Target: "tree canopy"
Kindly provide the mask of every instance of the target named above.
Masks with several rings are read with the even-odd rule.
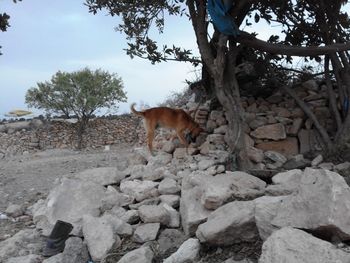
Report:
[[[312,56],[350,49],[350,42],[348,44],[349,16],[340,8],[349,1],[339,0],[334,1],[312,0],[303,1],[242,0],[234,1],[230,13],[237,26],[251,26],[263,19],[269,24],[280,25],[281,29],[281,36],[272,36],[268,42],[259,40],[252,35],[242,31],[236,41],[267,52],[290,55]],[[151,38],[149,33],[152,27],[157,28],[158,32],[162,33],[166,24],[166,16],[187,16],[192,21],[197,38],[198,45],[206,44],[200,38],[214,38],[218,32],[210,29],[208,25],[211,21],[206,9],[207,1],[189,0],[161,1],[157,0],[149,1],[130,1],[86,0],[89,11],[95,14],[98,10],[105,9],[113,16],[118,16],[122,18],[122,22],[117,25],[117,29],[125,33],[128,45],[127,54],[146,58],[154,63],[170,59],[199,63],[204,58],[193,57],[191,51],[171,45],[158,46],[157,41]],[[327,31],[331,40],[326,43],[322,37]],[[325,43],[330,46],[324,47]]]
[[[9,22],[10,16],[6,13],[0,13],[0,31],[4,32],[7,31],[7,30],[10,26]],[[0,55],[2,55],[1,50],[2,45],[1,47],[0,45]],[[16,4],[17,0],[13,0],[14,4],[15,2]],[[22,0],[19,0],[20,1]]]
[[[87,116],[91,116],[97,109],[105,107],[110,108],[117,106],[117,102],[126,102],[126,95],[123,89],[123,84],[121,79],[115,74],[111,74],[102,70],[92,71],[86,67],[85,69],[70,73],[58,71],[51,79],[51,81],[41,82],[37,83],[37,87],[30,88],[27,92],[26,97],[26,102],[29,106],[44,110],[49,112],[63,114],[67,117],[74,115],[80,118]]]
[[[126,94],[123,90],[123,86],[122,79],[115,74],[111,74],[106,71],[100,70],[93,71],[87,68],[70,73],[58,71],[51,79],[51,81],[41,82],[37,83],[37,87],[30,88],[27,92],[25,100],[29,106],[44,110],[50,113],[63,114],[68,118],[74,115],[78,120],[78,126],[77,131],[79,139],[79,149],[81,146],[81,137],[89,120],[96,111],[101,108],[118,109],[118,102],[126,102]]]

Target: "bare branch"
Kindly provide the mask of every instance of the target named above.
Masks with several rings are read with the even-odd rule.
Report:
[[[240,34],[237,38],[237,41],[240,43],[259,50],[262,51],[274,54],[294,56],[300,56],[302,57],[313,56],[329,54],[337,52],[345,51],[346,50],[350,50],[350,42],[333,44],[326,46],[311,46],[307,47],[293,46],[289,46],[281,44],[277,44],[269,43],[265,41],[258,39],[251,34],[240,30]]]

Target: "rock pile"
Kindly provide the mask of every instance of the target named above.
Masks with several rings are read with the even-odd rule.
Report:
[[[270,184],[248,173],[225,171],[226,163],[230,161],[228,152],[221,150],[210,150],[208,154],[202,154],[198,151],[192,151],[192,155],[182,154],[183,148],[177,148],[172,154],[160,151],[154,156],[149,155],[145,148],[135,148],[127,168],[123,170],[113,167],[100,167],[65,176],[57,182],[47,198],[39,201],[29,209],[36,229],[26,229],[0,243],[0,262],[29,262],[60,263],[86,262],[90,256],[94,263],[109,259],[113,262],[165,262],[170,263],[193,262],[250,262],[270,263],[289,262],[350,262],[350,251],[345,243],[350,237],[350,222],[345,215],[350,214],[350,189],[342,176],[329,170],[307,168],[303,170],[296,169],[276,174]],[[41,258],[38,240],[38,231],[47,236],[58,219],[69,222],[74,225],[73,236],[67,240],[65,251],[48,259]],[[244,254],[235,252],[235,246],[242,246]],[[211,258],[208,254],[208,248],[217,250]]]
[[[309,152],[316,152],[321,150],[320,143],[320,139],[311,121],[296,104],[292,98],[280,92],[278,92],[265,99],[261,98],[244,98],[242,102],[246,112],[246,133],[250,156],[251,161],[256,164],[256,167],[262,168],[273,169],[281,167],[290,157],[300,154],[305,154]],[[323,85],[318,85],[315,80],[310,80],[294,90],[298,96],[302,100],[307,104],[320,122],[327,130],[330,134],[334,133],[334,125],[328,105],[328,96],[326,87]],[[279,155],[275,156],[275,152],[282,154],[284,158]]]

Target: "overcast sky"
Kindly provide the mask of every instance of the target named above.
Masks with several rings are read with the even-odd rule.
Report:
[[[127,46],[124,36],[114,30],[119,18],[107,16],[105,11],[94,15],[88,13],[88,8],[79,0],[24,0],[15,4],[10,0],[0,0],[0,13],[6,12],[11,16],[10,21],[11,27],[5,32],[0,34],[0,40],[1,50],[3,54],[0,58],[0,119],[4,113],[17,109],[28,109],[23,100],[28,89],[36,86],[36,83],[48,80],[58,71],[72,72],[87,67],[94,69],[100,68],[119,75],[123,80],[129,102],[121,104],[119,113],[128,112],[130,103],[134,102],[138,103],[143,102],[153,106],[162,101],[173,91],[181,91],[186,87],[185,79],[194,80],[196,77],[190,64],[171,62],[159,64],[155,66],[148,61],[140,59],[130,59],[123,50]],[[185,19],[172,18],[167,24],[165,34],[159,39],[161,43],[165,38],[168,44],[180,43],[187,48],[192,48],[196,45],[190,22]]]

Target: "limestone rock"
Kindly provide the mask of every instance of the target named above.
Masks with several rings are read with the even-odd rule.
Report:
[[[176,252],[162,262],[167,263],[179,263],[194,262],[197,257],[198,257],[200,248],[200,244],[199,240],[194,238],[190,238],[184,242]]]
[[[223,206],[214,211],[208,218],[207,221],[199,226],[196,232],[196,236],[202,243],[205,242],[215,246],[224,245],[231,245],[236,243],[254,241],[259,235],[256,227],[254,214],[255,206],[254,201],[234,201]]]
[[[86,244],[84,244],[81,238],[77,237],[69,237],[65,243],[65,248],[62,254],[62,258],[61,262],[68,263],[85,263],[89,260],[89,256]]]
[[[119,263],[152,263],[154,256],[154,254],[151,248],[147,246],[145,246],[131,251],[124,255],[118,262]]]
[[[284,125],[283,125],[279,123],[275,124],[267,125],[259,127],[249,134],[255,138],[262,139],[268,139],[277,140],[286,139],[286,133]]]
[[[191,183],[191,181],[188,177],[184,177],[182,182],[182,186],[180,204],[180,212],[181,216],[182,226],[186,235],[191,236],[196,232],[198,225],[204,222],[207,218],[210,213],[210,211],[204,208],[201,203],[200,198],[202,192],[201,188],[197,185]]]
[[[258,229],[261,240],[266,240],[273,232],[279,229],[279,228],[275,226],[270,222],[276,217],[279,207],[283,205],[283,200],[286,199],[286,196],[280,196],[272,197],[268,196],[264,196],[254,200],[255,204],[255,217],[256,225]]]
[[[83,217],[83,234],[89,250],[91,256],[94,261],[99,261],[103,259],[111,249],[120,246],[121,241],[115,230],[112,222],[110,222],[110,218],[105,217],[101,218],[94,217],[89,215]]]
[[[5,211],[5,215],[6,214],[12,217],[18,217],[24,214],[24,210],[23,206],[15,204],[9,204]]]
[[[248,158],[252,161],[256,163],[259,163],[263,161],[264,157],[264,152],[261,150],[254,147],[247,147],[246,150]]]
[[[165,256],[175,252],[186,239],[184,233],[179,230],[175,229],[166,229],[160,233],[158,240],[159,247],[159,251],[160,255],[164,257]]]
[[[276,214],[276,217],[270,222],[278,227],[290,226],[302,229],[308,229],[308,230],[321,233],[327,236],[336,238],[340,240],[349,239],[350,235],[350,222],[344,215],[350,214],[350,189],[343,178],[336,173],[325,170],[318,170],[307,168],[301,176],[299,184],[293,194],[284,199]]]
[[[164,225],[168,225],[170,221],[170,216],[166,209],[161,205],[142,205],[139,209],[139,215],[141,219],[144,223],[160,223]]]
[[[83,216],[86,215],[98,216],[100,213],[100,208],[102,205],[102,201],[105,196],[106,191],[104,187],[91,181],[84,181],[64,178],[61,183],[52,190],[45,201],[40,204],[33,212],[33,219],[37,226],[42,226],[44,234],[49,235],[53,226],[58,219],[73,224],[75,231],[81,231],[81,221]]]
[[[138,243],[146,243],[144,242],[155,240],[157,236],[160,226],[160,224],[158,223],[150,223],[146,224],[143,224],[138,226],[135,231],[133,236],[133,240]]]
[[[158,187],[159,192],[164,195],[165,194],[175,194],[179,192],[180,190],[180,188],[175,180],[170,178],[166,178],[161,182],[160,183]]]
[[[9,259],[4,263],[40,263],[41,261],[41,256],[32,254],[30,255],[14,257]]]
[[[350,254],[344,251],[335,248],[331,243],[318,239],[307,233],[301,230],[290,228],[292,227],[287,227],[277,231],[268,238],[263,245],[262,254],[259,260],[259,263],[279,263],[283,262],[288,263],[300,263],[302,262],[309,263],[350,262]]]
[[[122,171],[119,171],[117,167],[97,167],[99,168],[88,169],[86,170],[73,175],[72,177],[78,179],[85,181],[85,180],[89,180],[95,183],[105,186],[113,184],[117,184],[126,177],[126,173]]]
[[[270,151],[275,151],[287,157],[292,156],[299,153],[298,139],[291,137],[289,137],[284,140],[266,142],[257,143],[256,148],[266,151],[272,150]]]
[[[132,196],[138,201],[141,201],[146,199],[149,198],[158,196],[159,194],[157,187],[159,183],[154,182],[146,180],[144,181],[137,180],[133,180],[131,181],[125,181],[121,182],[120,187],[120,189],[122,192]]]

